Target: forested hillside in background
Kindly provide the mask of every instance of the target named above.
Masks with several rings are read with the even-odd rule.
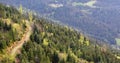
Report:
[[[73,29],[66,26],[62,26],[53,22],[47,21],[46,19],[42,18],[38,18],[31,15],[30,16],[34,18],[30,20],[29,19],[27,14],[23,15],[18,11],[12,7],[7,7],[1,4],[0,5],[0,12],[4,13],[2,14],[0,14],[0,40],[0,62],[3,63],[100,63],[118,63],[120,62],[119,58],[119,54],[114,52],[114,53],[106,46],[101,46],[97,44],[98,43],[89,38],[84,36],[83,34],[78,32]],[[28,20],[34,23],[33,26],[33,32],[30,37],[30,40],[25,43],[24,44],[22,48],[23,49],[20,49],[18,54],[16,55],[14,60],[9,58],[11,58],[11,56],[5,57],[1,55],[3,55],[7,52],[6,49],[6,48],[10,46],[11,43],[12,45],[14,41],[20,40],[21,36],[18,36],[24,33],[24,30],[26,27],[24,20]],[[6,21],[7,19],[7,23]],[[17,25],[17,29],[16,27]],[[16,26],[13,26],[14,25]]]

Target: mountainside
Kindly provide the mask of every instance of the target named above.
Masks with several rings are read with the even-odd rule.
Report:
[[[119,6],[120,6],[119,0],[73,0],[75,1],[71,0],[28,0],[30,1],[24,0],[26,1],[20,0],[1,0],[0,2],[3,3],[4,3],[18,7],[19,7],[20,4],[24,6],[25,8],[33,10],[37,12],[41,15],[45,17],[48,17],[53,19],[70,26],[75,28],[90,36],[109,43],[112,44],[117,44],[116,40],[114,39],[118,39],[120,38],[119,34],[120,36],[120,20],[119,18],[120,14],[120,10]]]
[[[73,29],[66,26],[62,26],[53,22],[47,21],[46,19],[40,18],[35,17],[32,13],[33,12],[29,12],[25,14],[23,14],[22,5],[19,10],[19,11],[17,10],[13,7],[7,6],[0,4],[0,13],[1,11],[0,18],[0,63],[120,63],[120,54],[114,50],[112,50],[105,45],[100,46],[100,44],[97,44],[96,40],[90,39],[89,37],[85,37],[83,34],[78,32]]]

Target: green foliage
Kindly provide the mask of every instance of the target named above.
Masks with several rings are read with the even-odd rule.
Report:
[[[44,38],[43,40],[43,44],[44,46],[48,46],[49,43],[47,38]]]
[[[31,11],[28,13],[29,17],[29,21],[32,22],[33,18],[32,12]]]
[[[84,36],[76,31],[70,30],[69,28],[58,26],[60,25],[57,25],[47,22],[43,19],[36,19],[36,22],[34,24],[34,31],[32,35],[31,34],[31,38],[30,42],[26,43],[23,48],[22,52],[22,54],[18,54],[21,56],[25,56],[25,59],[24,58],[20,58],[20,60],[27,60],[26,59],[26,57],[28,62],[33,61],[35,63],[37,62],[33,59],[36,59],[36,56],[38,61],[39,59],[39,62],[37,63],[45,63],[45,60],[49,62],[56,63],[81,63],[79,62],[86,63],[91,63],[89,62],[100,63],[98,62],[103,63],[119,63],[120,61],[118,59],[114,59],[116,58],[112,53],[108,53],[112,51],[102,51],[100,46],[95,46],[97,45],[92,44],[92,42],[90,42],[90,39],[88,39]],[[26,52],[26,54],[23,53],[24,52]],[[52,34],[52,35],[49,34],[53,33]],[[43,59],[40,59],[41,58]],[[44,59],[45,58],[47,59]]]
[[[14,38],[11,25],[7,25],[7,23],[4,23],[1,19],[0,21],[0,51],[5,48],[10,44],[10,40],[14,41]]]
[[[20,14],[23,14],[23,10],[22,5],[20,5],[19,10]]]
[[[82,35],[80,35],[80,39],[79,40],[80,44],[85,44],[83,43],[84,41],[84,36]]]
[[[0,52],[8,46],[10,46],[10,44],[20,39],[22,37],[18,36],[20,32],[22,32],[23,33],[25,29],[25,25],[25,24],[19,21],[23,20],[24,20],[24,19],[16,9],[12,7],[8,7],[4,5],[0,4],[0,14],[1,12],[0,17]],[[18,30],[13,28],[13,24],[17,24],[21,26],[21,29],[23,30],[19,31],[16,31]],[[24,24],[24,25],[20,25],[22,24]]]
[[[85,36],[78,32],[74,30],[72,30],[67,27],[63,27],[59,25],[56,25],[52,23],[48,22],[44,19],[42,19],[34,18],[33,32],[31,36],[30,35],[30,40],[24,44],[22,50],[21,48],[21,53],[16,56],[17,60],[18,58],[20,62],[18,63],[88,63],[92,62],[97,63],[119,63],[120,61],[120,60],[118,60],[112,52],[108,50],[104,51],[100,48],[102,47],[95,45],[97,44],[92,44],[92,40],[91,42],[89,38],[88,40]],[[2,49],[6,48],[12,42],[17,40],[16,38],[17,32],[10,27],[12,26],[5,23],[0,20],[0,49],[2,52]],[[25,20],[23,19],[25,18],[21,17],[20,13],[13,8],[6,7],[2,5],[0,5],[0,12],[4,12],[0,17],[9,18],[11,19],[13,23],[17,23],[21,24],[21,21],[18,20]],[[4,59],[3,59],[2,63],[14,63],[14,61],[10,61],[10,60],[6,58]],[[33,17],[31,11],[28,16],[28,18],[32,23]],[[6,33],[3,33],[4,32]]]

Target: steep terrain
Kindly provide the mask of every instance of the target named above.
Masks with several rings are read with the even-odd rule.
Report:
[[[15,55],[17,52],[17,50],[18,52],[21,47],[22,49],[23,44],[28,41],[30,36],[32,32],[32,26],[31,28],[32,23],[31,25],[28,21],[25,22],[29,25],[25,26],[27,27],[25,33],[24,35],[23,33],[23,36],[21,40],[19,41],[18,42],[16,45],[11,45],[13,46],[15,46],[11,48],[10,51],[7,52],[11,53],[11,55]]]
[[[56,23],[50,21],[46,21],[48,20],[43,18],[38,18],[31,14],[33,13],[29,12],[25,14],[22,13],[22,8],[21,6],[19,11],[12,7],[8,7],[4,5],[0,4],[0,12],[4,13],[2,14],[0,14],[0,19],[1,17],[0,24],[0,46],[0,63],[120,63],[120,54],[118,53],[114,50],[112,50],[105,45],[100,46],[100,44],[97,44],[96,40],[92,39],[91,39],[83,34],[73,29],[66,26],[62,26]],[[9,49],[10,47],[10,52],[12,53],[7,53],[7,48]],[[18,35],[20,34],[21,36]]]
[[[3,58],[7,58],[14,57],[12,58],[13,60],[15,55],[16,57],[16,55],[24,43],[28,41],[30,36],[32,32],[32,23],[28,22],[29,21],[25,19],[19,12],[19,11],[12,7],[8,7],[1,4],[0,5],[0,13],[1,11],[0,18],[0,61],[2,57]]]
[[[120,37],[119,35],[120,31],[120,18],[119,20],[120,12],[120,5],[119,0],[73,0],[75,1],[71,0],[28,0],[30,1],[24,0],[26,1],[20,0],[1,0],[0,2],[3,3],[11,5],[18,7],[21,3],[25,8],[30,9],[35,11],[42,16],[46,17],[51,18],[65,24],[75,28],[86,34],[99,40],[101,40],[110,44],[112,44],[116,45],[118,41],[116,42],[115,38],[119,39]]]

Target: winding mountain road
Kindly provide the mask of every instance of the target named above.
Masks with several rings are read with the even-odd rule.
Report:
[[[32,24],[30,22],[26,21],[27,25],[26,24],[27,27],[25,33],[21,39],[21,40],[16,42],[16,44],[12,46],[9,50],[9,52],[11,56],[15,56],[18,52],[20,49],[21,47],[22,49],[23,44],[28,41],[30,36],[32,32]]]

